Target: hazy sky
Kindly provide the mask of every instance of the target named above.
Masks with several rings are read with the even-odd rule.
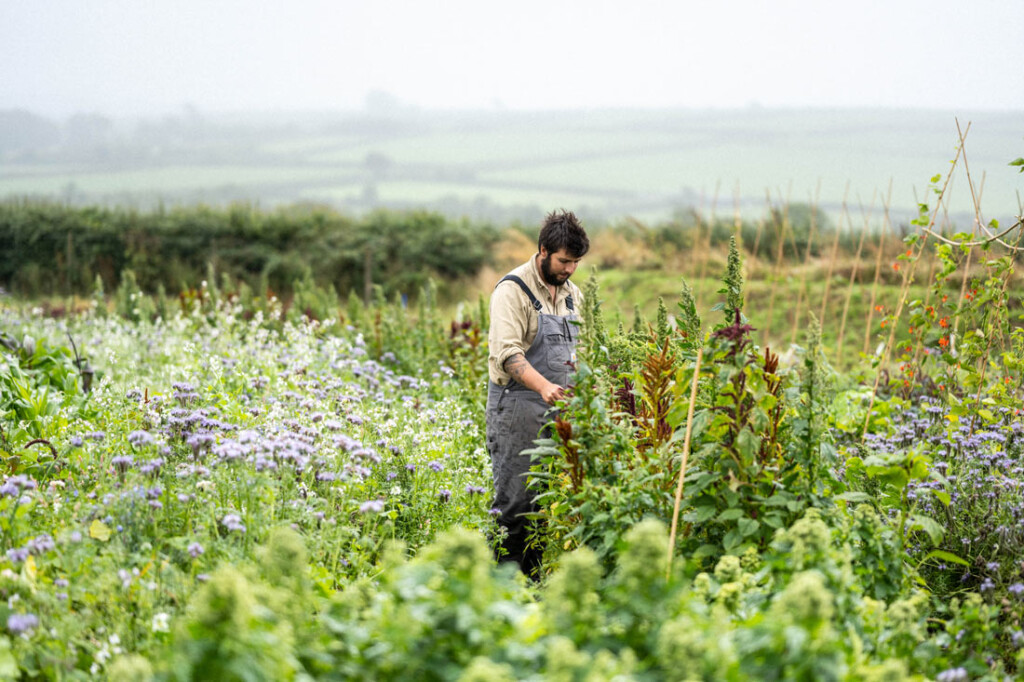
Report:
[[[1024,0],[808,0],[520,1],[513,3],[478,0],[319,0],[2,0],[0,7],[0,108],[25,108],[56,117],[89,110],[115,116],[179,112],[186,103],[205,111],[353,109],[362,106],[369,91],[386,91],[408,103],[428,108],[733,107],[756,103],[766,106],[844,106],[924,107],[951,110],[1024,109]]]

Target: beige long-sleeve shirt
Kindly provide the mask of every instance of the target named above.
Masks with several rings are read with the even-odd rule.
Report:
[[[490,301],[489,358],[489,376],[491,381],[501,386],[507,385],[510,377],[503,369],[504,362],[514,355],[526,352],[533,342],[538,328],[538,314],[524,291],[515,282],[507,281],[499,284],[492,293]],[[582,292],[571,280],[556,288],[556,296],[554,300],[536,267],[536,254],[530,260],[508,273],[520,277],[542,304],[542,312],[546,314],[567,315],[573,312],[579,315],[582,308]],[[574,311],[568,309],[566,300],[571,294],[574,304]]]

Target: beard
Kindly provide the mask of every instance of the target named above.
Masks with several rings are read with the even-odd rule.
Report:
[[[551,262],[552,254],[549,253],[547,257],[543,258],[541,262],[541,271],[542,277],[547,284],[553,286],[560,286],[568,280],[569,275],[555,275],[551,269]]]

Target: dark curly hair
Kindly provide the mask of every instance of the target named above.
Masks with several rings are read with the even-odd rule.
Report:
[[[589,239],[582,225],[573,212],[561,210],[552,212],[546,217],[538,239],[538,252],[542,247],[549,253],[554,253],[564,248],[573,258],[582,258],[587,252],[590,246]]]

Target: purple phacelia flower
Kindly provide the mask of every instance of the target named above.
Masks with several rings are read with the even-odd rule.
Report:
[[[28,558],[30,551],[28,547],[10,548],[6,553],[7,557],[15,564],[19,564],[23,562]]]
[[[236,514],[228,514],[223,517],[221,522],[227,530],[231,531],[245,533],[247,528],[242,524],[240,516]]]
[[[39,623],[37,616],[33,614],[15,614],[8,615],[7,628],[12,634],[18,635],[26,633],[38,627]]]
[[[111,463],[120,474],[124,474],[131,467],[134,462],[133,456],[125,455],[119,455],[111,458]]]
[[[128,442],[133,445],[138,446],[143,446],[151,444],[155,441],[154,437],[149,432],[142,430],[137,430],[130,433],[128,437]]]
[[[360,505],[359,510],[362,513],[381,513],[384,509],[384,500],[370,500],[365,502]]]

